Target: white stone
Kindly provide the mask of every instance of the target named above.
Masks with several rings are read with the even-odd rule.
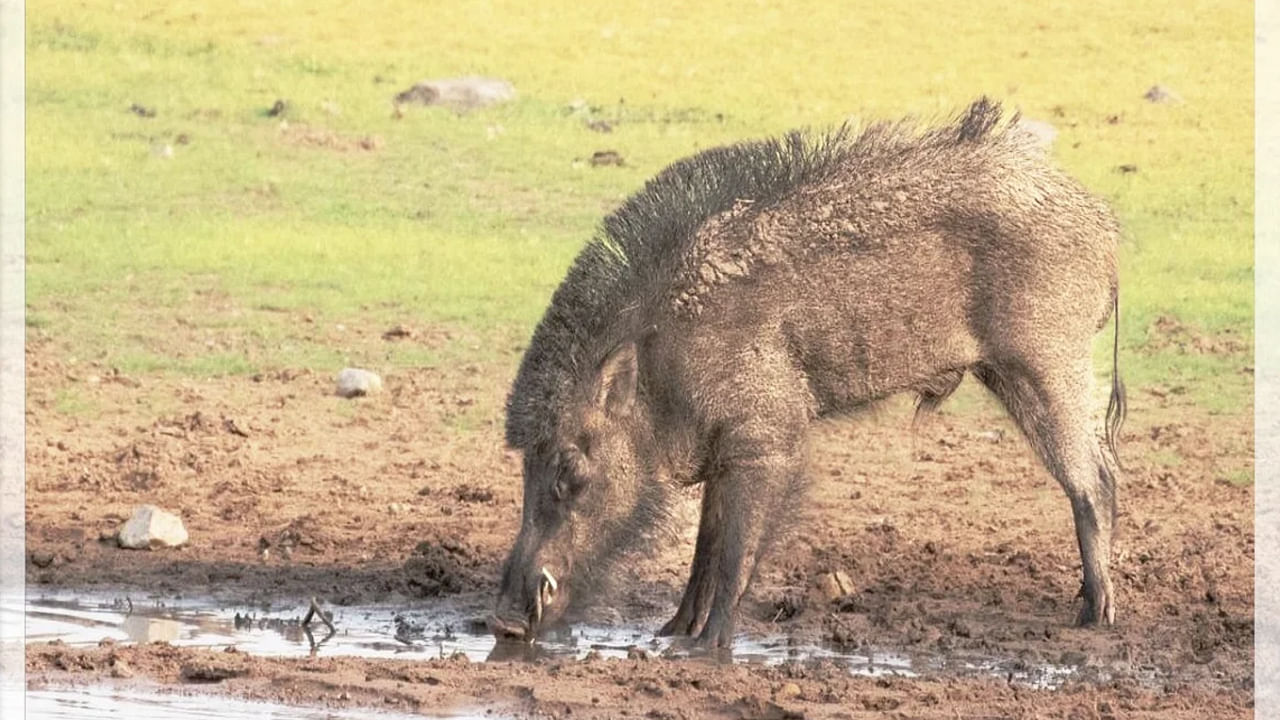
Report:
[[[441,105],[461,110],[465,110],[508,102],[516,98],[516,91],[509,82],[501,79],[481,77],[464,77],[458,78],[424,80],[396,96],[396,103],[419,103],[427,105]]]
[[[1183,101],[1179,95],[1168,87],[1160,85],[1154,85],[1144,93],[1143,97],[1150,102],[1157,103],[1164,103],[1181,104]]]
[[[375,393],[382,389],[382,380],[377,374],[366,370],[354,368],[345,368],[338,374],[336,392],[339,396],[348,398]]]
[[[190,538],[180,517],[152,505],[141,505],[136,508],[133,514],[118,532],[117,539],[119,545],[124,548],[147,549],[158,547],[176,547],[186,544]]]
[[[1042,147],[1048,148],[1052,145],[1058,134],[1057,128],[1050,123],[1043,121],[1026,118],[1021,118],[1018,123],[1021,127],[1034,137]]]

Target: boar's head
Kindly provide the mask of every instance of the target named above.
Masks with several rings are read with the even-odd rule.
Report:
[[[533,640],[539,628],[553,623],[604,583],[608,562],[658,526],[665,507],[662,484],[657,478],[653,430],[639,371],[636,343],[623,343],[576,383],[558,408],[543,408],[545,430],[524,449],[522,524],[503,571],[498,600],[489,624],[496,637]]]

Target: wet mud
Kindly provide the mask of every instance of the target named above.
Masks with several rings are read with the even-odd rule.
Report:
[[[1113,571],[1119,600],[1115,627],[1075,629],[1080,569],[1068,503],[997,408],[962,387],[958,405],[912,431],[910,409],[896,406],[819,427],[811,445],[808,509],[761,568],[745,602],[732,658],[707,657],[651,637],[678,601],[691,554],[698,490],[683,497],[673,542],[621,562],[617,589],[596,601],[566,634],[544,638],[536,647],[498,648],[479,627],[519,517],[520,459],[502,446],[501,417],[510,364],[386,372],[386,392],[353,401],[334,397],[331,377],[305,370],[207,380],[133,379],[67,362],[68,349],[36,341],[28,346],[27,599],[5,598],[4,612],[25,612],[31,625],[27,662],[29,688],[60,692],[67,687],[207,694],[296,706],[424,713],[466,712],[515,717],[937,717],[1159,718],[1252,717],[1253,579],[1252,406],[1211,414],[1177,393],[1131,387]],[[123,551],[111,534],[144,501],[180,514],[192,537],[185,549]],[[335,616],[336,636],[314,646],[298,624],[313,596]],[[73,390],[94,412],[59,411],[58,399]],[[385,340],[370,332],[367,353]]]

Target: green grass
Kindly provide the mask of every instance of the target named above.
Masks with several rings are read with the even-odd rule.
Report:
[[[88,397],[78,389],[73,386],[58,389],[54,396],[54,409],[60,414],[70,416],[90,416],[98,413],[102,409],[92,398]]]
[[[1113,203],[1126,228],[1122,255],[1123,367],[1132,385],[1183,383],[1198,402],[1239,407],[1253,387],[1246,357],[1185,354],[1146,347],[1155,318],[1170,315],[1201,334],[1234,331],[1252,345],[1253,71],[1252,5],[1234,2],[1089,4],[981,3],[794,3],[782,8],[708,1],[670,13],[646,3],[426,3],[397,0],[372,6],[328,0],[274,3],[116,3],[51,0],[27,7],[27,227],[29,329],[134,373],[235,374],[282,366],[338,367],[351,359],[323,329],[338,323],[439,324],[466,332],[469,340],[435,353],[393,351],[382,362],[409,365],[465,358],[509,365],[568,263],[605,213],[667,163],[705,147],[800,126],[903,115],[942,116],[987,92],[1060,129],[1054,153],[1062,165]],[[467,114],[417,107],[393,118],[391,97],[420,78],[484,73],[510,79],[521,93],[517,103]],[[298,141],[305,130],[331,133],[343,144],[376,135],[379,149],[313,147]],[[1156,106],[1140,96],[1157,81],[1177,91],[1185,103]],[[604,148],[622,153],[625,167],[593,168],[577,162]],[[587,130],[587,116],[618,120],[611,135]],[[279,98],[287,100],[286,127],[264,112]],[[133,102],[156,111],[151,119],[129,112]],[[1109,337],[1098,340],[1098,359],[1111,356]],[[206,336],[215,342],[207,358],[199,348]]]
[[[1155,464],[1169,468],[1175,468],[1181,466],[1184,461],[1183,457],[1173,449],[1160,448],[1149,453],[1148,459]]]
[[[1254,473],[1252,468],[1236,470],[1227,473],[1222,477],[1228,483],[1239,486],[1247,487],[1254,485]]]

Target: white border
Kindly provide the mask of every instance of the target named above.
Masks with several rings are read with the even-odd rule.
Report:
[[[1254,586],[1255,668],[1255,716],[1261,718],[1280,717],[1280,559],[1275,552],[1280,546],[1280,311],[1280,205],[1280,170],[1274,162],[1280,158],[1280,126],[1276,121],[1280,100],[1276,69],[1280,67],[1280,6],[1273,0],[1257,2],[1255,21],[1255,471],[1255,582]]]
[[[24,238],[25,126],[25,0],[0,0],[0,593],[21,597],[24,591],[25,555],[25,412],[25,242]],[[21,718],[25,716],[24,620],[21,614],[0,614],[0,718]]]

